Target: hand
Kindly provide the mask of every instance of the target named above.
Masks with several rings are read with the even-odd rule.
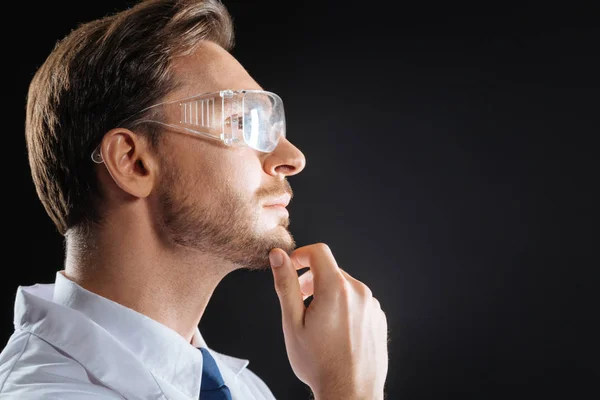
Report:
[[[296,376],[311,388],[317,399],[337,400],[368,399],[383,399],[384,386],[388,368],[387,333],[387,320],[378,300],[373,297],[371,290],[339,267],[329,247],[321,242],[296,249],[289,257],[282,249],[276,248],[271,251],[270,255],[275,287],[281,305],[283,330],[288,358]],[[275,255],[281,255],[283,263],[278,267],[274,261]],[[297,270],[307,267],[311,269],[298,278]],[[303,300],[313,295],[312,301],[307,308]]]

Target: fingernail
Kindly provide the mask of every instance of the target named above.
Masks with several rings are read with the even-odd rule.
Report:
[[[272,251],[269,256],[270,262],[272,267],[278,267],[282,265],[283,263],[283,257],[280,251]]]

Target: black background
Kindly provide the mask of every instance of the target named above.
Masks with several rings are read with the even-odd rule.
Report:
[[[300,246],[322,241],[330,245],[340,266],[370,287],[386,312],[390,329],[390,361],[386,392],[390,399],[596,398],[599,373],[595,330],[599,301],[595,300],[598,238],[592,218],[595,204],[591,194],[598,185],[597,147],[593,142],[599,131],[599,13],[589,3],[426,2],[288,1],[225,1],[235,21],[237,40],[233,53],[263,87],[281,95],[287,108],[288,138],[306,154],[307,169],[290,180],[296,196],[290,205],[291,230]],[[30,177],[23,131],[25,98],[30,78],[57,41],[80,23],[126,8],[132,1],[13,3],[5,6],[5,23],[13,15],[15,27],[4,26],[3,144],[4,266],[2,277],[1,340],[12,334],[12,307],[17,286],[51,281],[62,266],[64,244],[38,200]],[[270,273],[234,272],[217,289],[199,328],[213,349],[251,361],[249,367],[265,381],[279,399],[308,399],[309,389],[297,379],[288,363],[280,325],[280,310]]]

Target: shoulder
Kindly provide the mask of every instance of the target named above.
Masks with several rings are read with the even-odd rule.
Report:
[[[0,400],[17,399],[69,400],[116,399],[124,399],[119,394],[102,385],[98,385],[92,376],[78,362],[30,332],[20,331],[15,331],[0,354]]]

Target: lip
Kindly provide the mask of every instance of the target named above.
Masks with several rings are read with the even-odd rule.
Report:
[[[286,215],[289,215],[289,211],[282,205],[273,205],[269,206],[264,206],[265,209],[273,210],[273,211],[282,213]]]
[[[285,209],[289,203],[291,199],[291,195],[287,194],[278,197],[270,200],[266,203],[265,202],[264,207],[273,208],[283,208]]]

